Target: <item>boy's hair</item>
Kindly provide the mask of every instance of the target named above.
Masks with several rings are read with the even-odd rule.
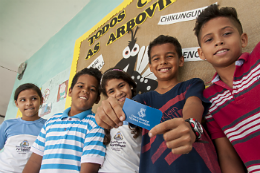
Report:
[[[200,35],[200,33],[202,26],[210,20],[219,17],[224,17],[229,18],[238,30],[241,36],[242,32],[243,34],[243,29],[241,24],[237,16],[237,13],[235,8],[231,7],[223,7],[219,9],[219,7],[217,4],[213,4],[209,6],[198,16],[197,20],[196,18],[196,23],[194,28],[195,34],[197,37],[197,39],[200,46],[200,39],[199,41]]]
[[[109,69],[105,72],[104,73],[101,80],[101,84],[99,85],[101,85],[100,89],[103,95],[107,96],[106,90],[105,89],[106,84],[107,86],[107,81],[113,79],[121,79],[128,83],[129,85],[133,87],[132,92],[132,97],[136,95],[136,89],[137,85],[136,84],[129,74],[120,69],[116,69],[112,68]]]
[[[98,87],[97,85],[98,89],[97,87],[98,91],[98,95],[99,93],[99,89],[100,81],[102,74],[97,68],[93,68],[92,67],[88,68],[85,68],[78,72],[76,74],[73,78],[70,89],[74,89],[73,88],[77,82],[78,78],[82,75],[83,75],[87,74],[92,76],[95,77],[98,82]]]
[[[31,83],[27,83],[20,85],[15,91],[14,96],[14,100],[17,101],[18,97],[18,96],[22,91],[31,89],[35,91],[36,91],[40,98],[41,100],[42,98],[42,94],[40,88],[35,85]]]
[[[148,47],[148,52],[149,62],[151,65],[151,50],[154,46],[159,45],[165,44],[166,43],[170,43],[174,45],[179,58],[182,56],[182,49],[181,45],[177,39],[171,36],[160,35],[151,42],[150,43]]]

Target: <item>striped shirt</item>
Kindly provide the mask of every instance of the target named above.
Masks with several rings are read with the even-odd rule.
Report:
[[[93,163],[102,165],[104,159],[105,153],[105,145],[103,144],[104,134],[104,129],[97,125],[95,119],[94,114],[90,109],[71,117],[67,116],[71,108],[67,108],[63,113],[56,114],[52,117],[46,122],[31,149],[31,151],[41,156],[43,156],[41,166],[40,173],[47,173],[45,172],[58,173],[60,172],[65,173],[76,173],[80,172],[81,163]]]
[[[213,78],[211,86],[204,90],[204,96],[210,100],[212,104],[209,110],[209,113],[206,117],[208,129],[209,129],[212,139],[227,137],[234,147],[244,163],[250,173],[251,172],[260,171],[260,151],[259,147],[260,141],[260,79],[260,41],[251,53],[243,53],[236,62],[236,69],[234,74],[233,89],[232,89],[222,82],[217,74]]]

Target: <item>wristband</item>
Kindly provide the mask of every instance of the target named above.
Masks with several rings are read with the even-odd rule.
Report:
[[[192,129],[195,134],[196,138],[196,141],[198,141],[201,137],[203,133],[203,129],[201,125],[197,120],[193,118],[189,118],[189,119],[184,120],[189,123]]]

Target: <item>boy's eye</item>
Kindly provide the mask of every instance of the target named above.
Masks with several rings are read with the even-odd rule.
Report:
[[[222,35],[226,36],[232,34],[232,32],[227,32]]]
[[[33,97],[32,100],[37,100],[37,98],[35,97]]]
[[[90,91],[95,92],[96,92],[96,89],[92,88],[91,87]]]
[[[82,85],[78,85],[77,87],[82,88],[83,86]]]
[[[206,40],[205,38],[205,43],[208,42],[212,41],[212,38],[207,38]]]
[[[153,58],[153,61],[156,61],[160,58]]]
[[[24,99],[20,99],[21,102],[24,102],[26,100]]]

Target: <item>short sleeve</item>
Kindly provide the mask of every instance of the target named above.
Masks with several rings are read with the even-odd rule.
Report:
[[[32,147],[31,146],[31,151],[38,155],[43,156],[44,152],[46,137],[46,124],[48,123],[45,123],[45,124],[42,128],[39,134]]]
[[[98,126],[96,126],[96,127],[90,130],[86,136],[85,139],[82,157],[81,158],[81,163],[93,163],[102,165],[104,160],[106,147],[103,143],[104,138],[105,134],[104,129]]]
[[[143,102],[142,98],[140,94],[138,94],[131,99],[135,101],[143,104]]]
[[[215,139],[223,137],[226,137],[222,130],[216,122],[210,113],[208,111],[208,113],[205,118],[206,118],[206,125],[212,140]]]
[[[195,78],[191,80],[190,79],[188,89],[185,95],[185,99],[187,99],[192,96],[195,96],[199,98],[199,100],[200,98],[204,107],[204,111],[203,115],[204,117],[207,113],[209,109],[209,108],[211,105],[210,101],[203,96],[203,91],[205,88],[204,82],[200,79],[199,78]]]
[[[5,122],[5,120],[0,126],[0,148],[1,150],[4,146],[7,139],[6,131],[7,125]]]

